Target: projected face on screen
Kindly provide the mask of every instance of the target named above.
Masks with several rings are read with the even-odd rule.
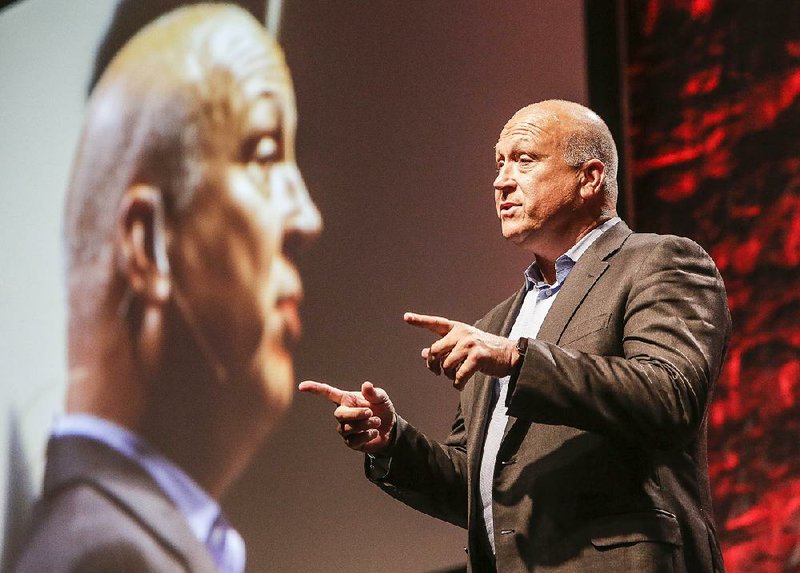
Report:
[[[212,349],[219,348],[219,359],[232,377],[256,381],[264,390],[266,402],[273,408],[284,409],[294,391],[291,349],[301,332],[298,308],[302,297],[302,283],[291,256],[297,244],[319,232],[322,220],[309,195],[295,161],[294,146],[296,114],[292,84],[278,47],[260,28],[220,29],[196,62],[207,67],[210,78],[206,85],[211,93],[198,129],[205,158],[208,202],[201,202],[203,210],[193,217],[181,246],[184,261],[196,260],[198,265],[187,265],[187,280],[199,294],[195,307]]]
[[[245,553],[241,540],[227,526],[217,501],[246,466],[291,399],[294,379],[291,348],[299,336],[302,284],[292,258],[299,245],[319,233],[322,220],[305,187],[294,158],[295,111],[294,92],[282,51],[257,20],[244,10],[229,4],[210,3],[177,8],[138,31],[111,60],[91,95],[67,193],[64,231],[69,299],[68,342],[68,385],[64,416],[54,430],[48,454],[44,517],[23,554],[21,571],[86,568],[105,571],[110,563],[160,571],[181,561],[190,571],[243,570]],[[206,542],[220,536],[231,550]],[[63,525],[80,521],[80,533]]]
[[[115,56],[92,94],[85,130],[76,159],[67,203],[66,236],[68,241],[73,349],[91,346],[92,331],[84,326],[97,320],[90,290],[110,288],[133,313],[127,317],[139,339],[133,345],[148,377],[167,378],[170,395],[159,399],[184,404],[188,395],[200,405],[200,392],[212,403],[224,392],[230,409],[261,420],[260,436],[289,404],[293,390],[292,346],[300,334],[301,281],[292,259],[299,245],[318,234],[322,220],[309,195],[295,161],[296,112],[292,82],[281,49],[258,22],[243,11],[224,5],[203,5],[168,14],[137,35]],[[110,257],[120,257],[119,280],[110,279]],[[74,364],[88,359],[74,351]],[[158,420],[166,404],[151,415]]]

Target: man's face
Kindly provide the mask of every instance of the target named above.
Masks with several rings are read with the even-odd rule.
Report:
[[[232,98],[241,106],[240,121],[216,126],[215,133],[206,134],[212,151],[206,165],[209,181],[189,231],[181,234],[187,237],[182,257],[197,271],[192,284],[183,286],[184,291],[192,290],[191,297],[199,328],[207,334],[208,346],[234,383],[247,391],[254,389],[261,394],[267,410],[280,412],[288,405],[293,392],[294,380],[291,348],[300,336],[299,306],[302,296],[302,283],[286,246],[316,236],[321,228],[320,215],[310,197],[295,162],[294,153],[295,112],[291,87],[287,81],[277,81],[266,60],[263,66],[250,66],[247,74],[234,83]]]
[[[497,176],[494,182],[496,211],[500,219],[504,237],[519,245],[536,248],[538,240],[544,240],[570,222],[570,216],[574,211],[578,194],[579,183],[577,170],[566,163],[563,157],[564,125],[552,115],[535,111],[519,112],[508,122],[500,134],[495,153]]]

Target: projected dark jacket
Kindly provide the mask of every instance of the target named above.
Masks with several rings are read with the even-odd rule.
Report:
[[[195,537],[185,518],[142,469],[108,446],[80,437],[52,438],[49,444],[43,494],[38,504],[34,532],[26,549],[15,569],[15,573],[103,572],[130,573],[215,573],[217,569],[206,547]]]

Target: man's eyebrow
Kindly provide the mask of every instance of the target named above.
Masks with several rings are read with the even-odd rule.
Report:
[[[265,88],[260,90],[253,95],[245,98],[245,105],[251,108],[259,104],[259,102],[266,100],[275,103],[276,106],[282,114],[282,101],[279,94],[275,91],[270,89]]]
[[[246,115],[246,126],[248,130],[264,131],[267,124],[269,131],[278,131],[282,129],[285,112],[280,99],[275,92],[266,91],[259,94],[246,104],[248,108]],[[266,118],[254,111],[258,105],[265,103],[272,106]],[[271,115],[274,114],[274,119]]]
[[[272,99],[279,99],[279,94],[278,90],[272,87],[264,87],[256,93],[256,99],[264,97]]]

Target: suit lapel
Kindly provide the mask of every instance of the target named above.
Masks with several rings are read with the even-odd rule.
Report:
[[[609,266],[608,260],[620,247],[632,232],[624,222],[619,222],[604,233],[592,244],[580,258],[565,281],[542,324],[536,339],[554,344],[558,344],[568,323],[591,289]],[[527,428],[531,423],[518,422],[517,418],[509,415],[500,449],[512,446],[509,436],[515,426],[514,435],[521,439],[523,433],[523,427]]]
[[[589,291],[594,285],[597,280],[608,267],[608,263],[598,258],[594,254],[587,251],[579,260],[568,276],[552,306],[546,315],[536,339],[557,344],[567,325]]]
[[[521,288],[515,295],[508,300],[507,304],[499,306],[491,323],[487,325],[488,332],[502,336],[508,336],[524,299],[526,292],[526,288]],[[493,328],[495,324],[499,325],[498,329]]]
[[[44,488],[47,496],[56,495],[59,490],[83,483],[92,486],[114,501],[146,531],[160,542],[165,549],[186,565],[187,571],[212,572],[217,570],[207,549],[195,536],[185,519],[145,472],[120,454],[100,443],[81,437],[51,439],[48,449],[48,456]]]
[[[557,344],[570,320],[582,303],[588,293],[609,265],[607,261],[613,253],[617,251],[631,233],[625,222],[620,222],[601,235],[586,251],[577,262],[562,286],[537,335],[537,340]]]

